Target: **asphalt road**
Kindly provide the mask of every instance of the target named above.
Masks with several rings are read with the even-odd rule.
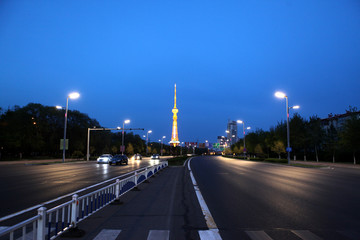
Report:
[[[1,164],[0,167],[0,217],[6,216],[44,202],[57,198],[84,188],[124,174],[149,165],[152,162],[147,158],[140,161],[135,161],[129,160],[129,165],[110,166],[106,164],[97,164],[93,161],[85,162],[59,163],[46,165],[17,163],[13,164]]]
[[[305,168],[238,160],[216,156],[214,157],[197,157],[192,159],[191,166],[196,180],[223,239],[324,239],[329,240],[354,239],[360,239],[360,169],[334,168]]]

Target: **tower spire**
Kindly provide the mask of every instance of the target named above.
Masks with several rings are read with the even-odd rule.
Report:
[[[180,142],[179,143],[178,135],[177,118],[178,109],[176,107],[176,85],[175,83],[174,100],[174,108],[172,109],[173,117],[173,122],[171,138],[170,144],[174,146],[174,147],[178,146]]]
[[[175,83],[175,87],[174,98],[174,108],[176,108],[176,85]]]

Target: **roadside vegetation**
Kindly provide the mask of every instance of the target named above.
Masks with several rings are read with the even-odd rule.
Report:
[[[54,107],[48,106],[44,106],[40,104],[31,103],[23,107],[16,106],[5,111],[0,108],[0,160],[42,159],[47,159],[62,158],[62,150],[60,150],[60,141],[64,135],[64,110],[59,110]],[[69,147],[66,153],[66,158],[77,159],[85,159],[87,148],[87,134],[88,128],[103,128],[96,119],[90,118],[88,115],[75,110],[68,110],[67,138],[69,139]],[[105,153],[116,154],[121,153],[120,148],[122,141],[122,131],[91,131],[90,144],[90,150],[91,160],[95,160],[100,155]],[[125,149],[125,154],[131,156],[136,153],[144,155],[161,154],[161,143],[149,141],[148,151],[146,151],[146,141],[140,137],[145,133],[141,131],[128,132],[124,133]],[[169,145],[163,144],[163,155],[173,155],[180,154],[180,147],[171,149]],[[185,149],[182,153],[186,153]]]
[[[290,120],[290,143],[292,150],[291,155],[292,160],[305,160],[332,162],[351,162],[355,163],[360,156],[360,122],[359,113],[356,108],[350,107],[346,112],[352,114],[350,118],[345,122],[342,129],[337,131],[333,124],[325,131],[322,126],[321,119],[316,116],[311,117],[307,120],[303,118],[296,112]],[[259,159],[275,159],[265,161],[275,161],[276,158],[286,158],[287,130],[286,122],[281,122],[267,131],[260,129],[246,134],[246,145],[247,155]],[[231,155],[235,154],[240,156],[244,154],[244,143],[242,138],[238,142],[225,150],[225,155]]]
[[[188,156],[184,155],[183,156],[173,157],[175,158],[170,158],[167,160],[169,164],[169,166],[183,166],[185,161],[189,158]]]

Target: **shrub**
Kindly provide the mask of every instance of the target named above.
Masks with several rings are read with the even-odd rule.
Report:
[[[80,159],[84,157],[84,155],[81,151],[77,150],[75,150],[72,155],[71,158],[78,159]]]

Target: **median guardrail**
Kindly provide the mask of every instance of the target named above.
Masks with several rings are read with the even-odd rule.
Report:
[[[24,239],[49,240],[54,239],[66,231],[76,228],[78,223],[113,202],[117,200],[124,194],[136,187],[162,169],[168,166],[168,161],[163,161],[158,164],[134,171],[130,176],[123,179],[115,179],[117,181],[90,193],[80,196],[77,194],[72,195],[72,200],[47,210],[47,207],[41,206],[37,211],[37,215],[14,225],[0,230],[0,239]]]

